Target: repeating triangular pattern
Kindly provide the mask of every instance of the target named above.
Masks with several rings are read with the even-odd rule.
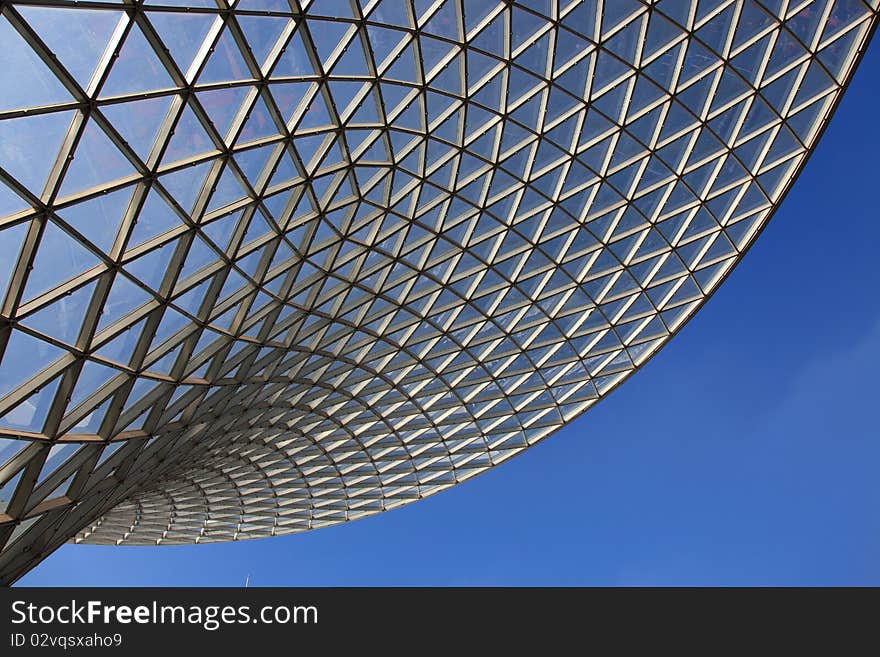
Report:
[[[657,351],[718,285],[764,225],[816,142],[876,23],[878,0],[662,0],[372,0],[124,0],[120,2],[33,0],[0,4],[0,35],[5,61],[0,74],[0,541],[0,570],[23,568],[25,544],[44,552],[67,538],[96,543],[174,543],[238,539],[310,529],[382,511],[450,487],[518,453],[588,409]]]

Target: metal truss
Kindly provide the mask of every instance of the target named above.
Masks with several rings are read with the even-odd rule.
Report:
[[[640,2],[633,0],[316,0],[4,1],[0,2],[0,253],[0,582],[12,582],[63,542],[155,544],[221,541],[298,532],[381,512],[443,490],[508,459],[584,412],[653,355],[717,287],[769,219],[814,146],[876,25],[878,0],[733,0]]]

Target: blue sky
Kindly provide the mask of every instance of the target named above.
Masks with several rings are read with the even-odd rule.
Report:
[[[315,586],[380,585],[880,585],[880,483],[876,475],[880,454],[877,399],[880,359],[880,273],[877,250],[880,232],[876,187],[880,182],[880,123],[876,119],[880,93],[880,40],[875,39],[825,136],[783,206],[742,263],[696,317],[645,368],[587,414],[526,453],[485,474],[437,496],[382,515],[305,534],[236,543],[161,548],[65,546],[20,581],[21,585],[243,585],[248,574],[252,585]]]

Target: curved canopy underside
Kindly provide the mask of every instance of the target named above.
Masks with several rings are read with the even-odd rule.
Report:
[[[0,568],[21,567],[20,545],[40,554],[75,534],[79,542],[139,544],[229,540],[306,530],[383,511],[454,485],[522,451],[589,408],[655,353],[726,276],[766,222],[814,146],[875,25],[877,1],[765,1],[439,0],[240,0],[61,2],[35,0],[2,4],[0,31],[5,60],[0,75],[0,509]]]

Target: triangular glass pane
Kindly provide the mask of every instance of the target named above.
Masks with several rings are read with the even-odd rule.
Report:
[[[347,44],[349,40],[349,34],[353,35],[357,33],[353,28],[352,24],[348,23],[315,19],[308,22],[308,28],[324,71],[330,70],[333,62],[331,58],[341,44]]]
[[[244,98],[252,87],[242,86],[216,90],[204,91],[197,94],[198,99],[209,116],[220,135],[225,137],[228,132],[233,120],[241,108]]]
[[[103,130],[93,121],[88,121],[75,150],[72,161],[65,172],[59,195],[64,196],[100,185],[129,175],[134,172],[134,167],[116,147]]]
[[[208,204],[208,211],[210,212],[247,196],[232,168],[227,165],[215,187],[214,191]]]
[[[100,356],[124,365],[128,364],[130,360],[145,325],[146,320],[142,320],[136,324],[127,328],[111,340],[103,345],[95,351],[96,355]]]
[[[181,224],[181,220],[176,213],[166,202],[154,187],[150,192],[142,207],[131,233],[127,246],[131,248],[138,246],[164,233]]]
[[[66,352],[62,349],[17,330],[12,330],[4,352],[0,358],[0,365],[4,374],[0,379],[0,399],[45,369],[54,361]]]
[[[98,258],[54,223],[49,220],[45,226],[25,289],[24,298],[29,299],[52,289],[70,279],[86,271],[99,262]]]
[[[114,127],[140,157],[144,160],[148,156],[163,122],[167,117],[173,96],[162,96],[154,98],[138,100],[132,102],[103,105],[101,111]]]
[[[19,403],[0,418],[0,428],[36,432],[40,432],[44,424],[50,407],[53,401],[61,377],[56,377],[53,381],[47,384]]]
[[[197,198],[203,187],[212,162],[206,162],[194,167],[187,167],[183,169],[163,176],[159,179],[163,186],[187,213],[191,212]]]
[[[0,181],[0,218],[17,213],[30,207],[19,195],[15,193],[5,184]]]
[[[54,114],[43,114],[12,119],[0,120],[0,166],[35,195],[39,197],[63,140],[66,136],[73,112],[65,112]],[[0,73],[9,67],[0,65]],[[41,157],[35,157],[34,153],[40,153]]]
[[[282,32],[289,22],[289,18],[273,16],[245,15],[238,15],[237,20],[248,41],[250,47],[258,65],[262,66],[272,48],[276,43]]]
[[[185,262],[178,276],[178,280],[183,281],[191,275],[206,266],[217,261],[220,257],[218,253],[200,236],[197,234],[192,240]]]
[[[313,86],[312,82],[287,82],[283,83],[276,83],[269,86],[269,90],[282,116],[285,120],[289,120],[300,105]]]
[[[72,227],[101,250],[109,254],[110,250],[113,245],[122,218],[129,204],[132,194],[132,188],[128,187],[110,193],[101,195],[58,211],[59,216]]]
[[[249,79],[253,78],[232,35],[227,29],[221,36],[198,79],[199,84]]]
[[[186,74],[193,62],[195,56],[201,47],[212,25],[219,17],[212,14],[147,11],[146,16],[170,52],[182,73]]]
[[[201,231],[216,245],[223,251],[228,247],[229,240],[237,225],[242,212],[241,210],[229,215],[224,216],[210,223],[201,226]]]
[[[30,443],[20,440],[5,438],[0,438],[0,467],[4,466],[24,447]],[[2,502],[0,502],[0,510],[3,510]]]
[[[120,371],[90,360],[83,365],[71,396],[70,406],[74,407],[96,392],[102,386],[113,378]]]
[[[21,468],[14,476],[0,486],[0,512],[6,512],[15,494],[25,468]],[[14,441],[22,445],[26,444],[25,441]],[[18,525],[18,527],[26,527],[26,522]],[[9,543],[16,536],[14,532]]]
[[[72,100],[71,96],[55,76],[21,36],[4,17],[0,16],[0,41],[3,45],[3,64],[0,68],[0,89],[4,90],[0,97],[0,111],[46,105]]]
[[[255,186],[266,165],[268,160],[275,150],[275,145],[270,145],[257,148],[253,148],[235,153],[235,161],[250,183]]]
[[[115,60],[107,80],[101,90],[102,96],[114,96],[170,88],[175,86],[170,76],[136,23],[130,30],[120,51],[119,57]]]
[[[52,303],[29,316],[22,321],[25,325],[59,341],[74,345],[94,291],[94,282],[75,290],[72,294],[64,295]]]
[[[116,274],[110,292],[103,306],[97,329],[99,331],[115,323],[140,306],[153,299],[148,293],[125,276],[121,274]]]
[[[86,415],[75,425],[71,428],[70,433],[89,434],[97,434],[113,398],[112,395],[98,407]]]
[[[13,271],[16,265],[24,238],[26,235],[31,222],[23,222],[13,226],[0,230],[0,251],[4,256],[0,261],[0,300],[5,295],[6,289]]]
[[[339,76],[369,76],[364,50],[359,40],[355,36],[336,61],[333,67],[333,74]]]
[[[164,163],[168,163],[192,157],[215,149],[215,145],[188,104],[187,103],[175,127],[174,133],[162,158]]]
[[[175,239],[125,264],[125,270],[131,274],[144,285],[158,291],[166,275],[171,258],[179,241]]]
[[[109,44],[112,35],[121,18],[128,19],[123,12],[85,9],[81,7],[28,7],[24,6],[18,9],[41,38],[58,57],[60,62],[83,89],[87,88],[100,58]]]
[[[184,315],[175,310],[168,305],[164,310],[161,321],[156,329],[150,348],[152,350],[165,341],[178,331],[190,323],[190,320]]]
[[[259,97],[251,110],[249,117],[245,123],[237,141],[242,143],[278,134],[279,130],[270,115],[262,97]]]
[[[44,499],[47,500],[62,498],[68,490],[74,479],[79,474],[75,471],[69,476],[55,487],[46,495]]]
[[[284,51],[277,61],[272,73],[272,78],[280,77],[310,75],[314,75],[316,71],[310,59],[300,34],[299,29],[297,29],[287,44]]]
[[[210,277],[199,284],[173,299],[174,306],[189,314],[194,316],[198,315],[199,307],[205,302],[207,290],[212,280]]]

